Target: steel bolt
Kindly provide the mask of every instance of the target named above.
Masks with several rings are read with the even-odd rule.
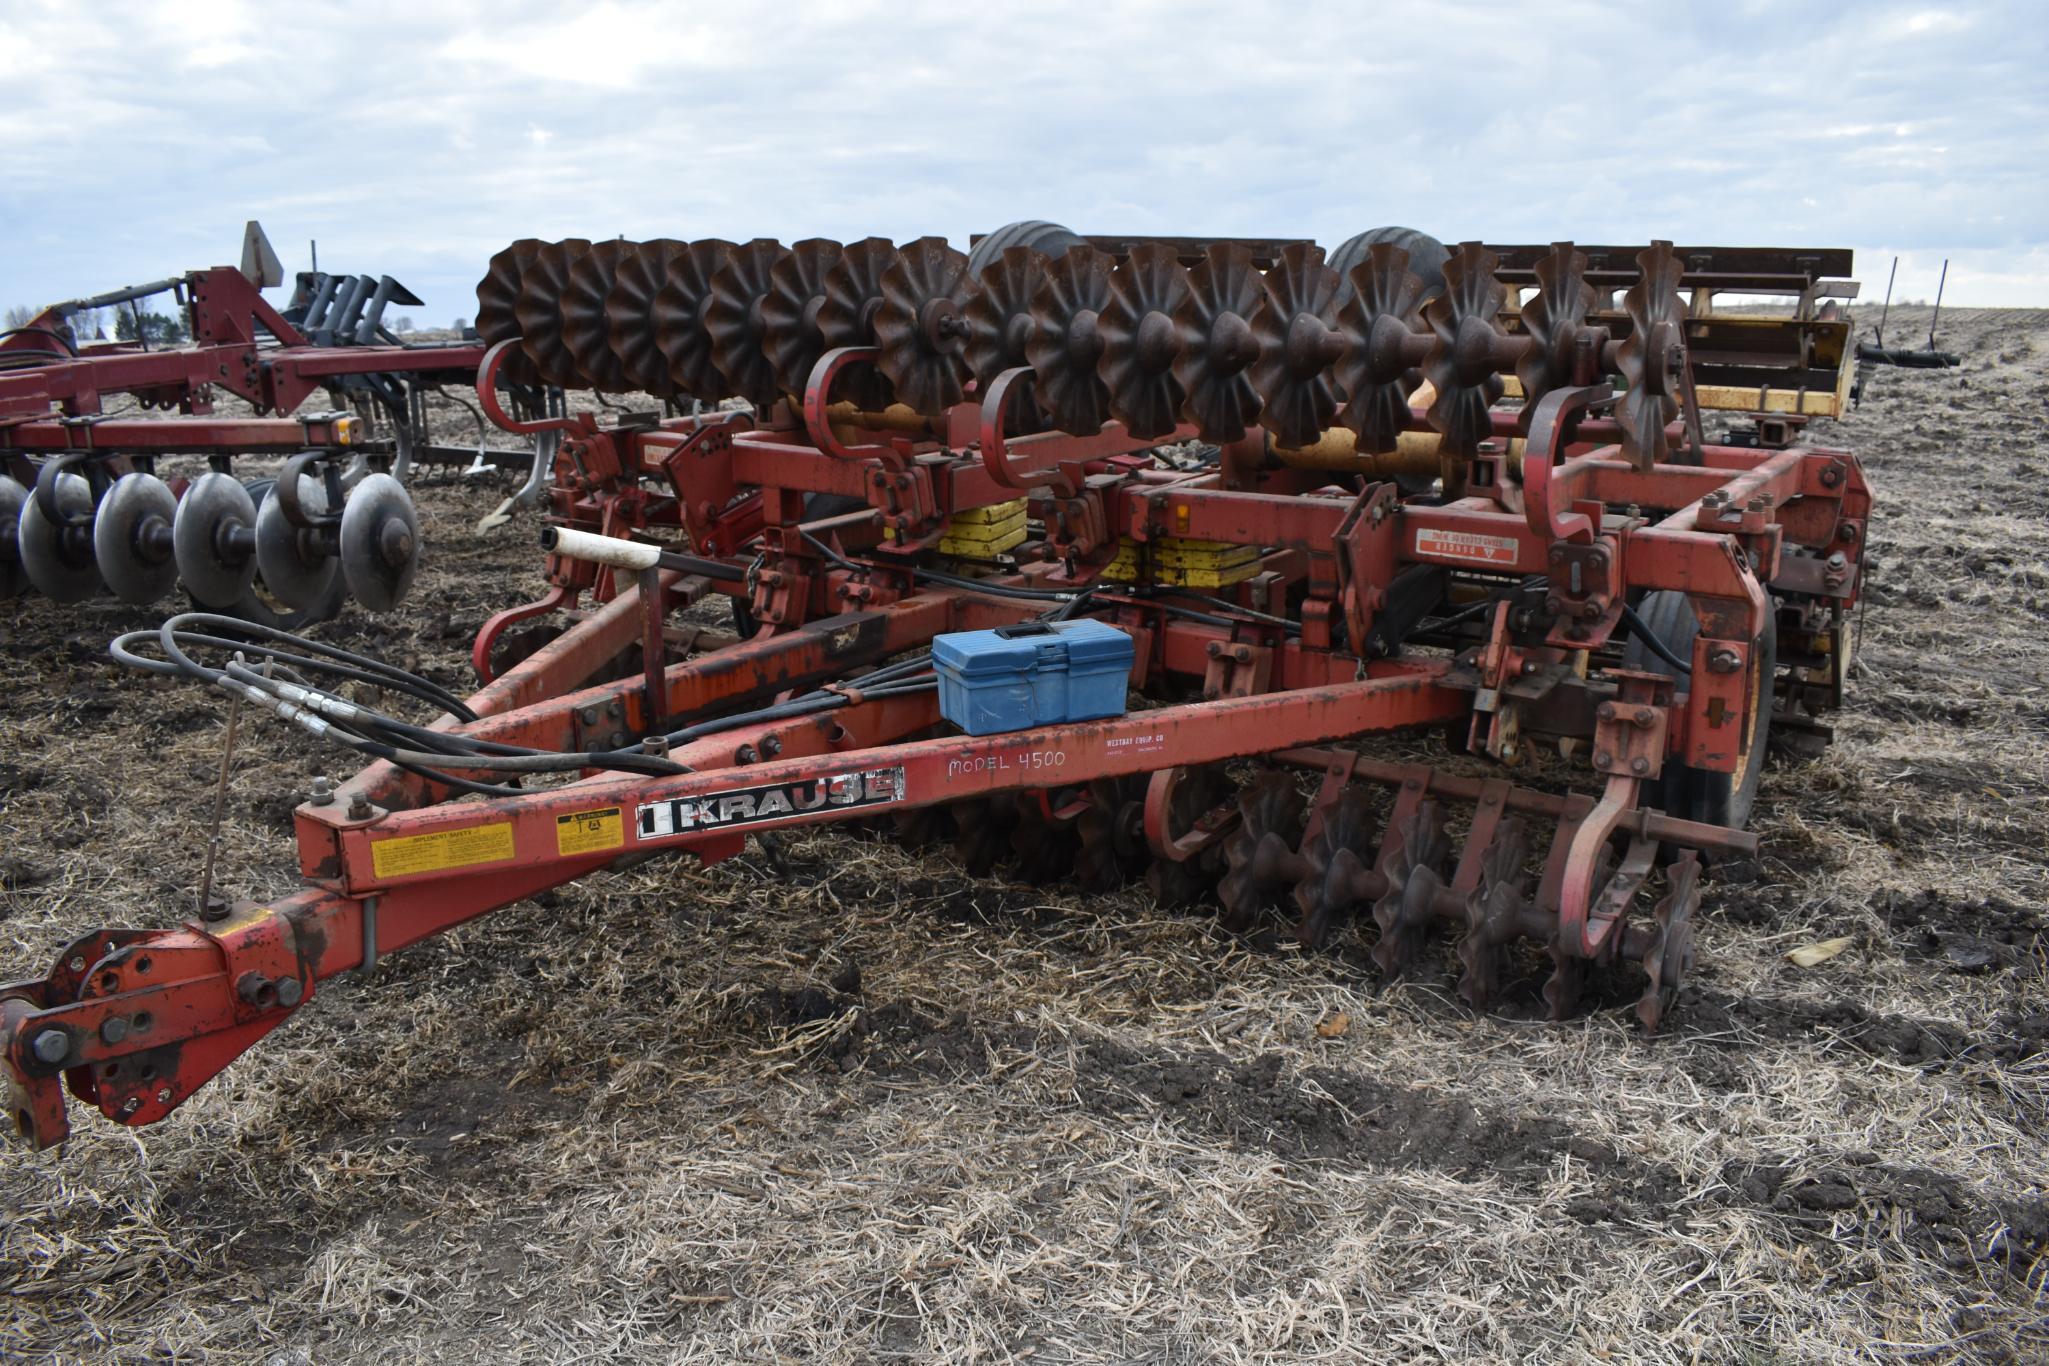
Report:
[[[366,797],[359,793],[352,797],[347,812],[349,819],[359,821],[369,819],[372,813],[372,805]]]
[[[1637,757],[1631,761],[1630,768],[1633,773],[1640,776],[1648,774],[1650,767],[1649,759],[1642,757]]]
[[[1608,702],[1601,705],[1598,709],[1597,714],[1599,719],[1605,721],[1613,721],[1617,715],[1617,709],[1614,703]]]
[[[131,1096],[122,1103],[120,1111],[123,1116],[133,1115],[141,1106],[141,1101],[139,1097]]]
[[[580,708],[579,717],[585,725],[596,725],[600,719],[601,712],[599,707],[594,704]]]
[[[1711,671],[1718,673],[1729,673],[1735,671],[1741,662],[1735,652],[1725,649],[1719,649],[1711,652],[1708,663]]]
[[[272,985],[269,979],[256,972],[244,972],[238,979],[236,985],[237,994],[244,1002],[252,1005],[261,1004],[266,993],[270,992]]]
[[[778,736],[770,735],[765,737],[761,745],[762,752],[770,758],[780,754],[784,746]]]
[[[1551,615],[1555,616],[1561,613],[1564,605],[1561,596],[1554,594],[1547,597],[1545,601],[1545,611]]]
[[[1220,655],[1222,650],[1221,643],[1213,640],[1207,643],[1206,652],[1209,657],[1214,658]]]
[[[156,1099],[159,1104],[168,1105],[172,1099],[173,1093],[171,1089],[167,1086],[159,1089],[156,1095]]]
[[[1594,765],[1598,768],[1606,768],[1612,763],[1613,757],[1609,751],[1598,751],[1594,756]]]
[[[126,1017],[118,1016],[110,1016],[103,1021],[99,1030],[100,1038],[109,1045],[118,1045],[128,1036],[130,1026]]]
[[[1649,728],[1654,722],[1656,718],[1656,712],[1650,707],[1640,707],[1635,712],[1633,718],[1635,724],[1642,728]]]
[[[71,1051],[70,1038],[64,1030],[52,1028],[44,1030],[35,1037],[32,1046],[33,1053],[38,1060],[47,1064],[55,1064],[63,1061]]]
[[[739,764],[751,764],[757,762],[759,755],[752,744],[744,744],[737,749],[735,756],[735,762]]]
[[[334,784],[331,779],[323,776],[313,778],[309,800],[310,804],[322,806],[331,804],[334,798]]]
[[[278,980],[276,984],[276,996],[279,1004],[288,1007],[295,1006],[303,998],[303,985],[297,977],[286,977]]]

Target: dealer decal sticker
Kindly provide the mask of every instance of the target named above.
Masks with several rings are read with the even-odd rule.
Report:
[[[845,809],[885,805],[901,801],[904,795],[904,769],[900,766],[828,777],[762,785],[642,804],[636,808],[636,831],[642,841],[692,832],[734,829],[828,808]]]
[[[1418,530],[1414,552],[1420,556],[1435,556],[1498,566],[1512,566],[1518,561],[1519,545],[1515,538],[1433,529]]]

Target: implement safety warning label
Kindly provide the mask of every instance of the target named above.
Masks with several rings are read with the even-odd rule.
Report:
[[[513,859],[515,848],[511,822],[376,841],[372,844],[373,869],[379,878],[400,877]]]
[[[557,817],[557,832],[558,854],[562,856],[623,848],[622,808],[616,806],[572,813]]]

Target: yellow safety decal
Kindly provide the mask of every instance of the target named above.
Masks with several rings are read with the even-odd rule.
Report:
[[[557,817],[557,835],[558,853],[562,856],[623,848],[623,828],[621,807],[613,807],[570,813]]]
[[[373,868],[378,877],[400,877],[513,859],[515,851],[512,823],[504,822],[483,826],[375,841],[372,845]]]

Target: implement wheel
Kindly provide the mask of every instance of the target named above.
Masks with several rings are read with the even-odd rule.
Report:
[[[1767,611],[1764,631],[1753,653],[1753,669],[1748,688],[1748,730],[1739,767],[1730,773],[1701,769],[1669,760],[1650,795],[1672,817],[1740,829],[1746,824],[1760,785],[1769,736],[1776,657],[1776,614]],[[1648,593],[1637,607],[1637,615],[1672,655],[1690,661],[1700,624],[1687,596],[1674,590]],[[1624,651],[1623,668],[1677,677],[1677,671],[1640,639],[1632,636]]]

